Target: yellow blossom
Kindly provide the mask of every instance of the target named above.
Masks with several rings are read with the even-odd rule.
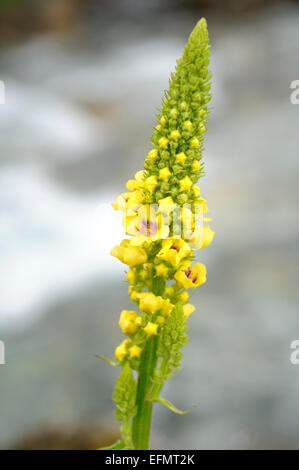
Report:
[[[216,232],[212,231],[209,225],[204,225],[206,226],[200,226],[196,227],[194,232],[189,240],[189,243],[195,248],[199,250],[211,244],[213,240],[215,233]]]
[[[174,294],[174,290],[173,286],[167,286],[165,289],[165,295],[168,297],[172,297]]]
[[[189,297],[189,293],[188,295],[187,291],[183,291],[179,296],[179,300],[183,303],[187,302],[187,301]]]
[[[175,276],[174,276],[179,285],[186,289],[191,288],[195,288],[205,283],[206,281],[206,266],[201,263],[195,263],[191,270],[186,262],[185,264],[180,270],[176,272]]]
[[[157,257],[172,264],[175,268],[180,264],[181,260],[187,256],[191,253],[191,249],[187,243],[184,240],[171,238],[172,239],[168,239],[162,240],[162,249],[158,252]]]
[[[129,341],[128,340],[124,340],[120,345],[116,347],[115,352],[115,357],[120,361],[124,360],[127,355],[127,347],[129,343]]]
[[[183,311],[185,319],[186,319],[192,314],[195,309],[195,307],[191,304],[187,304],[183,306]]]
[[[123,310],[120,316],[119,325],[123,333],[128,335],[130,336],[135,334],[137,330],[136,320],[138,316],[137,312],[133,311]]]
[[[199,218],[203,220],[201,221],[208,222],[212,220],[212,219],[205,216],[209,211],[206,204],[206,200],[204,198],[200,197],[198,198],[196,198],[194,206],[194,214]]]
[[[111,255],[117,258],[122,262],[132,267],[141,264],[145,263],[147,260],[147,253],[142,247],[130,246],[130,240],[123,240],[119,246],[114,247],[111,251]]]
[[[180,186],[180,190],[183,191],[189,191],[192,186],[192,182],[190,178],[187,176],[186,176],[181,180],[179,182]]]
[[[158,328],[158,324],[152,323],[153,322],[148,322],[146,326],[145,325],[144,330],[148,336],[156,335],[157,333]]]
[[[161,213],[157,213],[155,205],[143,205],[133,215],[125,216],[123,219],[123,224],[127,234],[136,236],[130,240],[132,246],[138,246],[142,245],[146,242],[167,238],[169,234],[169,222],[167,217]]]
[[[186,120],[183,125],[185,130],[188,131],[190,131],[192,128],[192,122],[190,120]]]
[[[202,133],[204,133],[206,130],[205,126],[201,123],[199,126],[199,131]]]
[[[140,170],[142,171],[137,172],[135,176],[135,179],[131,179],[127,181],[126,187],[131,191],[133,191],[142,190],[144,186],[144,181],[146,177],[146,173],[145,170]],[[137,175],[137,179],[136,177]]]
[[[171,172],[170,172],[168,167],[165,167],[159,171],[159,179],[165,181],[166,181],[170,178],[171,174]]]
[[[201,168],[201,166],[199,162],[197,161],[199,160],[194,160],[191,167],[192,171],[199,171]]]
[[[169,141],[166,137],[161,137],[159,140],[159,146],[163,149],[167,149]]]
[[[155,176],[151,176],[147,178],[146,179],[144,185],[145,189],[149,191],[149,192],[153,192],[156,187],[158,184],[157,178]]]
[[[129,270],[127,273],[127,279],[130,283],[134,283],[135,281],[135,274],[133,270]]]
[[[137,296],[139,293],[139,291],[135,289],[135,287],[131,285],[130,285],[128,290],[128,294],[134,302],[137,301]]]
[[[180,217],[180,221],[183,223],[183,237],[186,238],[190,235],[190,232],[194,230],[195,226],[195,218],[191,210],[186,206],[182,206],[179,212]],[[177,216],[178,214],[179,213],[174,214]],[[173,220],[176,220],[175,216]]]
[[[176,159],[177,163],[181,164],[182,165],[184,164],[186,159],[187,159],[187,157],[184,152],[180,152],[180,153],[176,155]]]
[[[172,108],[170,111],[170,114],[171,118],[176,118],[178,113],[177,109],[176,108]]]
[[[129,348],[130,357],[133,358],[137,358],[141,355],[142,349],[136,345],[133,345],[133,346]]]
[[[157,158],[158,154],[158,150],[157,149],[153,149],[151,150],[150,150],[148,154],[148,158],[153,161]]]
[[[143,280],[145,280],[148,276],[148,274],[146,270],[144,269],[142,269],[139,273],[140,278]]]
[[[159,207],[159,211],[163,213],[170,214],[168,213],[172,212],[176,205],[173,200],[171,196],[169,196],[167,197],[158,201]]]
[[[200,188],[198,186],[194,185],[193,185],[192,189],[195,196],[196,197],[200,197]]]
[[[157,276],[159,276],[166,277],[168,273],[168,269],[166,265],[164,264],[160,264],[156,266],[156,272]]]
[[[171,139],[176,140],[178,140],[180,137],[180,132],[177,130],[173,130],[170,135]]]
[[[183,111],[185,111],[187,108],[187,104],[184,100],[183,102],[181,102],[180,106]]]
[[[190,142],[190,146],[194,148],[198,148],[200,145],[200,144],[199,140],[195,137],[193,138],[192,138]]]
[[[141,170],[137,172],[136,172],[134,176],[136,181],[139,182],[143,182],[145,180],[147,173],[145,170]]]
[[[139,190],[134,190],[136,191],[123,193],[117,197],[116,202],[116,203],[112,205],[115,210],[119,210],[126,211],[134,210],[143,202],[144,196],[143,192]]]
[[[163,298],[159,296],[157,296],[150,292],[146,292],[148,293],[142,293],[136,296],[138,297],[140,301],[139,303],[139,307],[141,311],[149,314],[153,314],[162,307],[163,303]]]
[[[165,324],[165,318],[161,316],[157,316],[156,320],[159,325],[161,326]]]
[[[162,308],[162,315],[163,313],[164,317],[168,317],[171,313],[174,307],[174,306],[170,301],[169,299],[165,299]]]

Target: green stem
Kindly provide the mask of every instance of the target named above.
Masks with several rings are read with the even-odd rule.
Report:
[[[132,438],[135,450],[147,450],[149,446],[150,433],[152,413],[153,406],[153,402],[148,400],[148,394],[153,384],[153,379],[158,359],[157,352],[159,338],[158,336],[154,336],[148,338],[143,349],[140,360],[139,372],[137,388],[136,403],[137,412],[133,420],[132,429]],[[152,280],[152,292],[156,295],[162,295],[165,288],[165,279],[158,277],[154,277]]]
[[[133,429],[132,427],[134,449],[139,450],[147,450],[149,446],[150,431],[152,414],[153,403],[146,399],[149,389],[152,385],[152,380],[157,362],[157,351],[158,337],[155,336],[148,339],[142,353],[141,357],[136,400],[137,412],[133,420]]]
[[[147,398],[150,400],[152,400],[158,397],[159,397],[160,394],[164,385],[164,382],[160,383],[155,383],[149,393]],[[169,358],[170,357],[165,357],[167,358],[164,358],[161,364],[160,369],[163,377],[163,373],[165,373],[167,369]]]

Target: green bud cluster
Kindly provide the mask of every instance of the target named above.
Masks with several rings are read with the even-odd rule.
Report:
[[[208,104],[211,98],[210,89],[211,72],[208,68],[210,56],[210,48],[206,20],[202,18],[197,24],[191,35],[182,57],[177,61],[176,70],[171,76],[169,88],[162,101],[162,108],[157,116],[157,125],[154,130],[151,140],[154,147],[158,150],[158,156],[154,159],[147,157],[145,161],[145,167],[148,176],[156,176],[159,183],[153,195],[155,201],[168,196],[172,197],[174,201],[181,205],[192,201],[192,195],[190,191],[182,192],[178,182],[188,175],[194,185],[203,173],[203,165],[193,165],[194,162],[200,162],[202,158],[203,144],[203,134],[206,129],[206,121],[209,114]],[[172,176],[166,181],[160,181],[159,176],[159,171],[167,166]],[[178,163],[176,156],[182,152],[187,158],[183,164]]]

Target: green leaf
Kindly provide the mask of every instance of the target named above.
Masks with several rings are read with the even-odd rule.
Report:
[[[180,410],[176,407],[169,401],[161,397],[157,397],[151,400],[154,402],[160,403],[169,409],[173,412],[177,414],[183,415],[186,414],[191,411],[194,407],[194,405],[193,405],[188,409],[184,411]]]
[[[123,450],[125,447],[124,443],[122,441],[118,440],[113,444],[107,447],[103,447],[96,450]]]
[[[159,355],[163,357],[166,361],[166,367],[157,371],[155,381],[162,383],[173,375],[181,366],[182,355],[181,350],[188,342],[188,337],[186,333],[187,328],[184,316],[182,305],[178,302],[168,319],[162,334],[159,349]]]
[[[136,411],[135,402],[137,385],[133,375],[132,371],[128,362],[127,361],[124,365],[121,373],[117,380],[113,396],[113,400],[116,406],[115,416],[117,420],[121,422],[120,429],[123,441],[126,448],[132,449],[131,430],[131,418],[135,415]]]
[[[117,362],[105,357],[101,355],[96,355],[96,357],[106,362],[111,365],[111,366],[116,367],[120,366],[121,364],[119,361]]]

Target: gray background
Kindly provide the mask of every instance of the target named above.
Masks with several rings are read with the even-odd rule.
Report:
[[[124,188],[126,180],[142,167],[154,118],[170,74],[192,28],[201,16],[207,16],[212,46],[213,108],[205,143],[206,176],[200,183],[203,196],[207,199],[216,233],[214,243],[198,256],[208,267],[208,281],[192,297],[197,309],[189,321],[190,344],[185,348],[182,371],[167,383],[162,395],[184,409],[195,403],[196,408],[187,416],[178,416],[157,405],[154,418],[152,447],[157,448],[226,448],[299,448],[298,402],[299,368],[290,364],[290,342],[299,338],[298,293],[298,178],[299,174],[298,145],[299,106],[290,104],[290,82],[299,78],[299,10],[296,2],[274,2],[261,9],[259,2],[229,3],[229,9],[217,8],[219,2],[140,2],[134,1],[62,2],[52,11],[38,11],[30,28],[18,29],[20,18],[2,13],[7,28],[1,39],[0,78],[6,84],[6,104],[0,106],[0,226],[1,230],[0,295],[0,339],[5,340],[7,365],[0,367],[0,448],[22,446],[21,441],[48,430],[68,432],[82,427],[115,432],[111,394],[118,371],[95,358],[97,352],[111,357],[122,336],[117,324],[120,311],[127,306],[124,266],[109,256],[109,251],[121,238],[121,221],[107,207]],[[103,211],[98,210],[99,204],[106,204]]]

